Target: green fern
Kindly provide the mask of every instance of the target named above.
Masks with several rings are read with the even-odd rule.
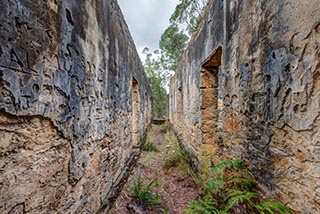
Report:
[[[227,214],[225,211],[217,209],[216,207],[218,202],[214,199],[211,197],[207,197],[202,200],[192,201],[190,202],[185,210],[185,213],[188,214]]]
[[[205,184],[204,189],[204,193],[206,194],[212,190],[215,192],[216,192],[220,189],[223,188],[224,185],[227,180],[228,179],[224,178],[219,177],[215,179],[209,179]]]
[[[226,197],[227,201],[226,208],[227,211],[231,209],[233,207],[240,204],[241,203],[246,202],[251,205],[252,204],[254,204],[253,198],[254,199],[258,198],[259,195],[257,193],[244,191],[233,189],[226,189]]]
[[[211,172],[214,173],[219,173],[226,169],[231,169],[240,170],[245,168],[245,165],[243,161],[239,159],[235,159],[231,160],[224,160],[215,165],[211,168]]]
[[[238,184],[236,183],[243,184],[256,184],[255,180],[251,178],[246,177],[234,176],[236,177],[232,177],[228,179],[226,179],[227,184],[228,183],[233,183]]]
[[[205,182],[204,180],[203,195],[204,195],[201,199],[190,202],[186,210],[185,210],[187,214],[223,214],[234,213],[235,208],[247,213],[268,214],[290,214],[290,210],[285,206],[277,202],[271,201],[261,201],[259,194],[255,192],[257,186],[253,176],[247,168],[244,162],[238,159],[233,160],[225,160],[220,162],[213,167],[207,175]]]
[[[256,181],[250,177],[246,177],[237,176],[229,178],[226,180],[226,184],[241,185],[242,189],[248,190],[249,191],[253,191],[253,189],[256,185]]]
[[[285,206],[277,202],[270,200],[266,200],[268,201],[264,201],[256,205],[255,204],[255,208],[259,211],[260,214],[289,214],[291,213],[289,209]]]
[[[131,187],[132,197],[137,199],[141,202],[147,206],[154,206],[160,203],[161,198],[159,195],[152,193],[152,188],[158,186],[159,184],[157,179],[154,179],[146,185],[145,183],[140,176],[134,181],[134,182],[132,186]]]

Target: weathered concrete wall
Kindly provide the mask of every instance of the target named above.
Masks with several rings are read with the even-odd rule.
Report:
[[[46,1],[2,0],[0,4],[0,131],[0,213],[94,213],[105,208],[116,194],[127,175],[138,149],[131,141],[137,142],[144,137],[146,128],[151,121],[151,92],[134,44],[116,0],[72,1],[60,1],[50,0]],[[132,90],[133,81],[136,85],[136,96]],[[133,127],[138,127],[133,136]]]
[[[292,209],[302,213],[320,213],[320,163],[319,159],[320,139],[320,121],[319,117],[320,105],[320,6],[319,1],[313,0],[306,2],[295,0],[262,0],[258,1],[218,0],[213,0],[208,7],[204,22],[198,32],[190,43],[177,72],[171,82],[170,103],[170,119],[180,137],[182,142],[195,156],[202,165],[209,165],[224,157],[238,157],[246,159],[251,162],[251,169],[266,191],[274,196],[278,197]],[[223,113],[213,110],[212,114],[222,118],[222,132],[214,135],[210,145],[204,140],[205,132],[201,129],[204,119],[201,106],[205,97],[201,94],[203,69],[210,73],[213,80],[219,83],[218,89],[222,90],[223,104]],[[177,106],[178,87],[182,92],[182,113],[178,115]],[[217,81],[218,73],[209,70],[220,69],[222,73],[222,79]],[[219,47],[222,47],[221,67],[219,65]],[[215,119],[212,129],[216,129],[218,121]],[[219,108],[219,104],[215,104],[215,109]]]

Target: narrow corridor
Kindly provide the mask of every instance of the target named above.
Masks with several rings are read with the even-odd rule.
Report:
[[[138,213],[144,213],[159,214],[163,213],[172,214],[182,214],[188,202],[189,202],[196,198],[198,194],[198,190],[195,178],[187,162],[187,155],[183,153],[179,147],[177,139],[174,133],[167,124],[159,125],[153,124],[147,135],[146,143],[144,144],[142,153],[129,179],[120,195],[114,204],[113,209],[108,213],[115,214]],[[135,204],[132,194],[131,188],[140,175],[142,181],[148,184],[151,181],[155,179],[157,180],[154,190],[157,195],[161,198],[158,205],[148,208]],[[158,151],[144,151],[146,150],[156,150]]]

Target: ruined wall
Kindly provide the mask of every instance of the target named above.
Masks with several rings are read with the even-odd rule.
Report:
[[[206,9],[206,14],[199,30],[193,37],[178,66],[178,69],[170,82],[169,104],[169,118],[183,146],[190,152],[193,157],[193,164],[198,168],[200,168],[200,164],[205,165],[211,161],[208,160],[211,154],[215,153],[214,139],[203,139],[203,131],[201,112],[206,104],[206,101],[202,99],[201,95],[206,83],[202,80],[201,76],[211,76],[208,78],[215,78],[218,74],[218,70],[210,71],[206,70],[207,74],[200,72],[205,70],[202,65],[204,61],[222,45],[223,37],[223,23],[219,18],[223,16],[223,4],[219,1],[214,1],[209,4]],[[205,144],[201,142],[206,141]]]
[[[201,27],[190,43],[179,68],[171,83],[170,106],[170,119],[185,146],[194,149],[194,154],[202,165],[208,165],[220,158],[227,157],[238,157],[248,160],[251,164],[250,168],[265,189],[266,193],[278,198],[298,213],[320,213],[320,163],[319,159],[320,137],[320,121],[319,116],[320,106],[320,24],[319,1],[315,0],[303,2],[297,0],[245,1],[231,0],[225,1],[213,0],[208,7],[206,15]],[[223,73],[218,88],[222,91],[223,105],[223,112],[217,114],[222,118],[222,133],[217,130],[211,146],[207,146],[203,140],[204,134],[200,128],[203,122],[200,105],[204,98],[200,92],[202,79],[200,75],[203,68],[210,62]],[[183,122],[177,121],[176,103],[177,87],[182,87],[183,95]],[[222,49],[221,67],[215,60],[220,45]],[[220,33],[212,33],[212,25],[217,25],[213,29]],[[203,31],[206,36],[202,37]]]
[[[134,146],[132,141],[139,142],[144,136],[146,128],[151,121],[151,91],[147,83],[143,68],[124,19],[116,0],[72,1],[57,1],[53,0],[43,1],[5,0],[0,2],[0,153],[0,213],[94,213],[104,210],[118,191],[127,175],[138,151],[137,142]],[[134,81],[137,95],[133,96],[132,87]],[[136,112],[134,120],[132,112]],[[135,126],[134,136],[132,131]]]

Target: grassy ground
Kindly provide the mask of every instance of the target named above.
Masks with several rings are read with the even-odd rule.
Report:
[[[195,179],[193,177],[190,168],[187,163],[187,155],[181,151],[178,145],[177,139],[174,134],[169,128],[167,131],[164,125],[152,125],[147,137],[146,143],[151,143],[158,149],[150,149],[153,151],[142,151],[141,157],[138,162],[122,192],[115,203],[113,209],[108,213],[113,214],[125,214],[130,213],[125,206],[132,200],[132,193],[130,189],[139,176],[147,183],[157,178],[158,185],[151,190],[162,198],[160,204],[149,208],[151,214],[159,214],[163,213],[174,214],[182,214],[188,202],[194,199],[198,196],[198,190]],[[149,144],[146,148],[150,148]]]

